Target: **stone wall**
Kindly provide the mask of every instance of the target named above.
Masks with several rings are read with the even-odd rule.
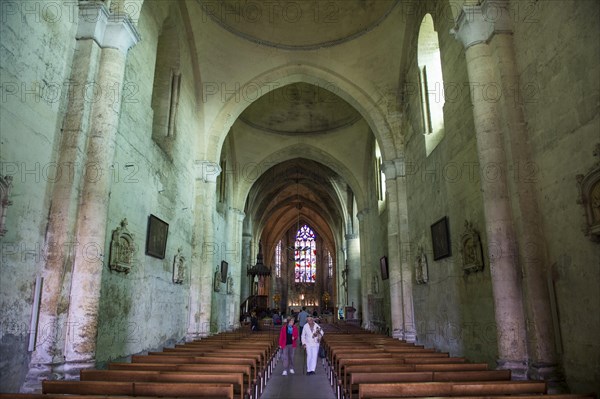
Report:
[[[543,235],[546,239],[548,284],[554,288],[557,308],[554,315],[559,324],[558,351],[562,358],[568,384],[575,391],[600,391],[597,377],[600,373],[598,358],[600,346],[595,334],[600,328],[600,316],[598,309],[600,294],[597,288],[600,281],[600,247],[582,233],[584,209],[577,204],[578,190],[575,175],[586,173],[598,159],[592,155],[593,148],[600,142],[599,98],[600,50],[597,39],[600,34],[600,7],[597,1],[582,1],[540,2],[513,2],[514,34],[522,103],[528,127],[529,141],[532,152],[531,164],[520,166],[518,177],[536,183]]]
[[[496,334],[489,262],[487,251],[480,185],[480,169],[476,149],[475,133],[468,89],[468,80],[463,46],[451,36],[452,21],[451,8],[443,7],[443,3],[430,2],[421,6],[412,29],[406,33],[412,38],[402,93],[403,107],[407,116],[402,133],[406,135],[406,164],[410,241],[406,245],[411,249],[409,263],[414,267],[419,246],[423,247],[427,258],[429,282],[422,284],[413,284],[414,306],[418,342],[428,347],[450,352],[451,356],[465,356],[474,361],[484,361],[495,367],[496,352]],[[444,82],[429,82],[429,91],[434,94],[433,101],[441,101],[444,97],[444,137],[430,155],[426,157],[424,130],[422,122],[417,59],[417,41],[420,22],[426,12],[431,14],[438,34]],[[463,233],[465,220],[471,221],[481,234],[485,263],[483,271],[466,275],[463,270],[460,249],[460,238]],[[444,216],[448,216],[451,251],[451,256],[436,261],[433,256],[431,226]]]
[[[83,165],[58,165],[55,156],[60,140],[65,105],[69,95],[76,95],[72,90],[81,92],[87,88],[69,86],[69,80],[75,43],[74,39],[77,17],[76,7],[67,1],[48,4],[33,1],[3,2],[0,13],[0,84],[1,100],[0,123],[0,174],[13,177],[12,204],[8,209],[6,223],[8,231],[1,241],[0,282],[0,385],[2,391],[17,391],[24,379],[30,357],[28,350],[29,331],[36,277],[47,253],[45,237],[50,200],[48,193],[55,181],[72,178]],[[38,342],[50,332],[44,326],[40,326]],[[92,99],[94,94],[90,92],[88,98]]]

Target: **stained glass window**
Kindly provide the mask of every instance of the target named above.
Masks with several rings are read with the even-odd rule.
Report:
[[[315,283],[316,279],[316,268],[317,264],[316,259],[316,244],[314,232],[307,225],[303,225],[296,233],[295,247],[295,282],[300,283]]]

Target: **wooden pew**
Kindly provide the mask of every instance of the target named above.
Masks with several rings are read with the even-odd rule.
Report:
[[[126,382],[82,381],[47,381],[42,381],[42,394],[49,394],[106,395],[149,396],[190,397],[204,397],[234,399],[233,384],[182,383],[140,382]]]
[[[353,398],[358,391],[358,385],[366,383],[426,382],[457,382],[494,381],[510,381],[511,375],[510,370],[487,370],[483,371],[445,371],[397,372],[349,372],[347,384],[343,389],[348,398]]]
[[[369,399],[413,397],[452,396],[468,396],[538,394],[544,394],[546,391],[546,383],[542,381],[500,381],[486,382],[428,382],[406,383],[371,383],[359,384],[359,399]]]
[[[190,372],[225,373],[242,373],[245,377],[245,384],[251,391],[255,391],[255,387],[257,383],[256,379],[253,379],[252,369],[249,365],[229,364],[175,364],[153,363],[121,363],[116,362],[108,364],[108,370],[122,370],[157,371],[173,371]]]
[[[80,381],[101,381],[146,382],[175,382],[198,383],[218,383],[233,384],[234,388],[234,394],[240,399],[244,399],[245,395],[252,396],[248,386],[244,385],[244,373],[210,373],[175,371],[160,371],[120,370],[97,370],[87,369],[80,371]]]
[[[251,379],[257,383],[254,384],[255,390],[255,397],[257,397],[264,387],[265,382],[257,366],[257,362],[254,358],[236,357],[208,356],[152,355],[134,355],[132,358],[132,363],[153,363],[176,364],[181,365],[185,364],[190,365],[200,364],[211,365],[216,365],[227,364],[246,365],[251,367]]]
[[[74,395],[52,394],[36,394],[14,393],[0,393],[0,399],[132,399],[132,396],[117,396],[95,395]],[[488,397],[490,399],[597,399],[596,394],[548,394],[546,395],[521,395],[517,396],[511,395],[496,395]],[[473,399],[472,396],[458,396],[451,399]],[[141,396],[137,396],[136,399],[156,399],[155,397]],[[402,399],[416,399],[416,397],[402,397]],[[429,399],[445,399],[442,397],[432,397]],[[171,399],[172,397],[165,396],[160,399]],[[390,398],[393,399],[400,399],[400,397]]]

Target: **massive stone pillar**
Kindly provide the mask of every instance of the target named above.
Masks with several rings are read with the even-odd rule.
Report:
[[[530,359],[529,370],[529,378],[549,380],[549,391],[560,391],[564,389],[564,377],[559,369],[559,363],[556,351],[556,345],[548,285],[548,264],[547,249],[541,225],[541,219],[536,194],[536,179],[528,173],[535,169],[528,145],[528,133],[523,114],[523,99],[521,95],[521,86],[516,69],[513,36],[509,34],[497,34],[491,41],[494,51],[502,89],[502,102],[504,113],[503,123],[510,138],[510,164],[515,165],[513,180],[513,196],[516,200],[513,205],[518,241],[519,260],[523,271],[523,286],[525,295],[527,316],[527,340]],[[505,7],[502,12],[509,12]]]
[[[194,216],[194,233],[192,239],[192,246],[189,313],[186,340],[189,341],[206,337],[211,334],[211,310],[214,286],[213,281],[215,269],[217,262],[215,256],[218,252],[219,244],[215,242],[214,229],[214,211],[216,207],[216,181],[221,169],[219,165],[211,161],[196,160],[195,165],[196,174]]]
[[[38,390],[40,380],[48,377],[50,373],[69,379],[78,377],[78,369],[93,366],[95,362],[98,314],[103,257],[107,252],[105,246],[110,181],[120,109],[126,57],[128,50],[139,41],[139,34],[126,14],[111,15],[101,3],[81,2],[79,6],[77,41],[69,90],[69,97],[58,163],[68,169],[64,179],[60,179],[53,188],[53,203],[50,210],[46,263],[42,271],[44,279],[38,336],[38,343],[32,356],[29,372],[22,390],[28,392]],[[59,302],[70,303],[66,315],[59,310]],[[69,300],[63,288],[69,290],[68,271],[71,275]]]
[[[70,92],[57,163],[61,166],[61,178],[56,181],[52,190],[52,201],[49,214],[45,248],[45,261],[42,266],[41,275],[43,279],[36,346],[31,358],[30,369],[23,387],[23,392],[32,392],[40,388],[40,380],[45,379],[53,372],[53,365],[61,363],[62,358],[62,344],[66,313],[59,311],[59,303],[66,300],[63,296],[68,296],[68,291],[63,291],[63,285],[69,282],[71,268],[76,251],[82,249],[76,243],[74,231],[78,202],[78,194],[85,163],[85,146],[89,124],[89,116],[92,103],[85,100],[83,87],[90,87],[95,81],[101,50],[97,43],[91,39],[77,40],[70,82],[71,86],[78,89]]]
[[[241,278],[246,272],[245,267],[242,267],[242,238],[243,222],[245,217],[245,213],[238,209],[231,208],[230,212],[232,215],[232,226],[230,237],[230,241],[235,247],[235,252],[232,253],[233,257],[232,262],[229,267],[232,280],[231,292],[227,291],[229,296],[228,300],[231,311],[229,323],[233,326],[238,326],[239,324]],[[229,281],[227,287],[229,288]]]
[[[362,277],[360,256],[361,252],[358,234],[347,234],[345,235],[348,258],[348,267],[349,267],[347,279],[348,287],[348,293],[349,305],[353,304],[358,313],[363,306],[361,306],[361,281]]]
[[[245,301],[250,295],[250,281],[247,275],[247,267],[252,264],[251,253],[251,246],[252,236],[247,227],[249,224],[244,222],[244,229],[242,235],[242,254],[241,263],[240,286],[240,300]],[[282,265],[282,270],[287,270],[287,265]]]
[[[76,239],[81,248],[74,257],[68,316],[68,327],[65,348],[65,374],[86,367],[92,367],[95,362],[98,315],[102,272],[104,257],[108,252],[105,243],[107,235],[108,205],[110,196],[111,178],[110,168],[114,161],[116,138],[120,114],[120,95],[123,85],[127,50],[139,41],[139,35],[130,20],[125,14],[107,15],[107,23],[103,22],[102,14],[106,11],[100,3],[85,3],[80,6],[80,11],[84,16],[77,35],[82,38],[93,37],[102,47],[95,84],[103,91],[92,107],[90,118],[90,129],[86,147],[86,170],[80,195],[80,206],[78,212],[76,226]],[[90,22],[90,13],[99,16]],[[71,376],[77,378],[78,374]],[[103,28],[103,33],[98,32]]]
[[[514,378],[521,379],[526,378],[528,362],[524,308],[519,267],[515,245],[517,240],[512,214],[507,176],[507,157],[503,130],[502,109],[498,100],[499,76],[490,41],[495,34],[509,32],[507,21],[508,15],[498,15],[494,18],[485,18],[486,6],[465,6],[457,21],[457,25],[453,32],[465,47],[469,80],[472,86],[471,94],[476,134],[478,157],[481,170],[481,184],[492,282],[497,330],[498,352],[498,367],[511,369]]]
[[[388,216],[387,236],[388,244],[388,266],[390,293],[391,325],[392,337],[398,339],[404,339],[404,309],[402,303],[403,294],[402,291],[402,276],[401,265],[400,242],[398,227],[398,193],[396,185],[396,168],[393,161],[383,161],[382,168],[386,178],[386,184]]]
[[[386,183],[388,210],[388,258],[392,327],[392,337],[399,339],[403,339],[409,342],[416,342],[416,328],[414,318],[414,310],[412,294],[412,281],[413,283],[408,228],[408,218],[405,172],[403,159],[397,159],[392,161],[384,161],[383,166],[383,171],[386,177]]]
[[[411,343],[416,342],[416,329],[414,313],[413,290],[413,270],[410,241],[410,237],[408,227],[408,211],[406,187],[406,183],[405,164],[403,159],[394,159],[394,163],[396,171],[396,182],[395,187],[397,191],[397,228],[399,241],[398,242],[401,268],[402,294],[403,318],[403,339]]]

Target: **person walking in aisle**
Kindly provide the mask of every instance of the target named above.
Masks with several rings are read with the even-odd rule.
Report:
[[[309,315],[307,319],[307,323],[302,332],[302,344],[306,351],[307,357],[306,359],[307,375],[314,375],[316,367],[321,337],[322,337],[324,333],[321,327],[315,322],[313,317]]]
[[[298,320],[299,327],[299,331],[301,338],[301,344],[302,342],[302,335],[303,329],[305,325],[307,322],[307,318],[309,315],[307,311],[306,313],[306,308],[307,307],[303,306],[301,312],[299,312],[297,316]]]
[[[294,353],[297,346],[297,342],[299,338],[299,334],[297,326],[294,325],[294,317],[289,316],[286,323],[281,327],[279,339],[279,346],[282,350],[283,354],[283,367],[284,369],[282,375],[288,375],[288,369],[290,374],[294,374]]]

